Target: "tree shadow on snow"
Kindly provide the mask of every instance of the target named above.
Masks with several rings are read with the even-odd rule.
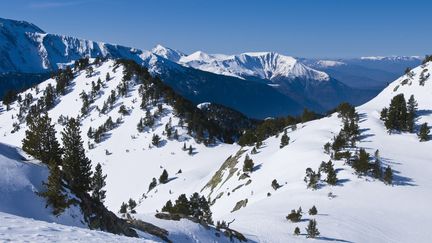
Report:
[[[402,176],[400,172],[391,167],[392,168],[393,176],[393,185],[398,186],[417,186],[417,184],[415,184],[413,179],[408,177]],[[387,158],[381,158],[383,165],[382,167],[384,171],[387,166],[387,165],[392,164],[400,165],[402,163],[398,162],[395,162]]]
[[[361,128],[363,129],[359,129],[359,131],[360,135],[359,135],[358,139],[363,142],[372,142],[370,141],[363,141],[366,139],[370,137],[372,137],[376,135],[371,133],[365,133],[371,129],[369,128]]]
[[[259,165],[254,166],[252,170],[254,172],[260,169],[261,169],[262,165],[263,164],[259,164]]]
[[[320,237],[314,238],[318,240],[333,241],[339,242],[350,243],[354,243],[351,241],[349,241],[341,239],[326,237],[322,236]]]

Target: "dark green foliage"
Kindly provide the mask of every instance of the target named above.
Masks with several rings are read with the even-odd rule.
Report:
[[[418,134],[418,136],[421,142],[427,141],[429,140],[430,128],[428,127],[428,123],[426,122],[421,125],[420,130]]]
[[[81,114],[82,113],[84,115],[88,114],[90,103],[89,96],[88,98],[87,92],[86,94],[84,90],[83,90],[80,95],[80,97],[82,100]]]
[[[190,134],[197,139],[201,136],[200,140],[204,140],[217,138],[225,142],[231,143],[239,137],[244,130],[252,128],[256,122],[243,116],[243,115],[228,108],[217,105],[212,106],[210,111],[198,109],[195,104],[187,100],[178,94],[170,87],[164,83],[158,78],[150,75],[147,69],[131,60],[117,60],[116,65],[122,64],[125,67],[123,80],[129,80],[133,75],[137,81],[141,83],[138,90],[142,99],[140,108],[145,109],[148,104],[152,104],[156,105],[161,99],[168,105],[172,106],[176,115],[186,124]],[[210,142],[205,143],[210,145]]]
[[[317,189],[318,187],[318,183],[320,179],[321,175],[318,171],[318,173],[315,173],[311,168],[307,168],[306,171],[306,175],[304,179],[304,180],[307,184],[307,188]]]
[[[389,165],[385,170],[383,178],[384,182],[388,185],[391,185],[393,180],[393,172]]]
[[[192,145],[190,145],[188,150],[188,154],[191,155],[193,154],[193,149]]]
[[[130,198],[128,202],[128,207],[130,211],[130,213],[134,214],[136,213],[135,209],[137,205],[136,201],[131,198]]]
[[[359,152],[358,156],[353,162],[352,166],[356,171],[357,173],[362,174],[366,174],[369,168],[369,157],[370,157],[369,153],[366,152],[365,149],[361,148]]]
[[[127,212],[128,205],[127,204],[123,202],[120,208],[119,213],[124,214],[128,213]]]
[[[387,116],[384,123],[389,132],[394,131],[392,130],[401,131],[407,131],[408,126],[407,125],[407,118],[408,118],[406,102],[403,94],[399,94],[394,97],[393,98],[389,107]]]
[[[63,168],[64,176],[67,182],[70,189],[75,193],[79,195],[80,194],[89,192],[91,189],[91,177],[92,173],[91,168],[91,161],[86,157],[82,139],[80,133],[80,125],[78,120],[74,118],[70,118],[67,123],[62,133],[63,151],[64,149],[63,162]]]
[[[106,197],[106,190],[103,190],[104,186],[105,188],[106,183],[105,181],[107,176],[103,174],[101,165],[98,163],[95,168],[95,172],[92,178],[92,198],[98,201],[99,202],[103,203]]]
[[[172,210],[173,210],[172,213],[176,213],[186,215],[190,215],[191,212],[189,202],[185,194],[181,194],[176,200]]]
[[[251,172],[253,171],[254,163],[252,159],[247,155],[246,155],[243,166],[243,172]]]
[[[310,111],[306,108],[305,108],[301,117],[301,121],[302,123],[310,121],[315,119],[319,116],[316,114],[312,111]]]
[[[44,97],[43,95],[46,110],[47,110],[51,109],[54,105],[55,99],[55,92],[53,86],[50,84],[49,83],[44,91]]]
[[[155,146],[159,146],[159,145],[161,141],[161,137],[160,139],[159,135],[155,134],[153,134],[152,139],[152,144]]]
[[[67,198],[66,194],[65,194],[63,189],[61,176],[61,172],[57,164],[58,162],[51,160],[49,164],[50,174],[46,183],[44,181],[45,191],[41,192],[40,195],[47,199],[47,205],[50,205],[53,209],[53,214],[57,216],[57,215],[61,214],[68,205]]]
[[[413,95],[411,95],[407,103],[407,129],[409,132],[413,132],[414,126],[414,121],[416,114],[418,105]]]
[[[157,182],[156,178],[153,178],[151,184],[150,182],[148,191],[150,191],[157,186]]]
[[[324,147],[324,151],[326,154],[330,154],[331,145],[328,141],[323,147]]]
[[[326,182],[330,185],[336,185],[338,179],[337,178],[336,171],[334,169],[333,165],[331,161],[329,161],[326,165],[326,171],[327,175]]]
[[[176,200],[174,206],[170,200],[164,206],[161,211],[166,212],[172,214],[179,214],[193,217],[208,224],[213,224],[212,213],[210,209],[210,205],[204,196],[201,196],[196,192],[191,195],[189,201],[185,194],[181,194]]]
[[[3,105],[6,105],[6,109],[9,110],[10,108],[10,104],[16,100],[17,96],[17,95],[16,91],[10,90],[8,91],[7,91],[3,98]]]
[[[382,169],[381,162],[379,158],[376,158],[374,163],[371,166],[372,170],[372,174],[374,178],[379,179],[383,178],[382,177]]]
[[[272,188],[275,190],[276,190],[281,187],[277,181],[278,180],[274,179],[271,184]]]
[[[50,161],[54,161],[55,163],[60,164],[62,151],[58,142],[55,135],[56,133],[54,126],[55,125],[51,125],[51,120],[46,112],[43,115],[39,114],[29,117],[27,125],[28,125],[28,129],[25,133],[26,135],[23,141],[22,149],[27,153],[31,155],[35,158],[40,160],[45,163],[49,163]]]
[[[282,148],[289,144],[289,142],[290,138],[288,137],[287,132],[288,131],[284,130],[284,134],[281,137],[280,149],[281,148]]]
[[[72,80],[74,76],[70,67],[69,66],[65,68],[67,69],[62,69],[58,70],[54,77],[56,81],[56,90],[57,94],[62,95],[64,95],[66,91],[66,88],[70,85],[70,81]]]
[[[125,115],[123,116],[129,115],[129,111],[126,109],[125,105],[121,105],[119,108],[119,111],[118,112],[123,115]]]
[[[318,212],[315,206],[312,206],[312,208],[310,208],[308,213],[310,214],[308,215],[316,215]]]
[[[90,58],[86,57],[75,61],[74,65],[75,69],[80,70],[84,70],[89,64],[89,59]]]
[[[166,212],[168,213],[173,211],[173,205],[171,201],[172,200],[168,200],[164,206],[163,206],[161,210],[162,212]]]
[[[289,213],[286,217],[287,220],[291,220],[289,221],[296,223],[294,222],[299,222],[301,220],[302,216],[302,213],[301,206],[297,211],[293,209],[292,208],[291,213]]]
[[[111,79],[109,72],[107,72],[105,80],[108,81]]]
[[[320,235],[320,233],[317,228],[317,225],[316,220],[312,219],[314,220],[309,220],[309,223],[306,229],[307,233],[307,238],[315,238]]]
[[[388,109],[389,108],[385,107],[381,110],[380,117],[380,118],[382,121],[386,121],[387,119],[388,113]]]
[[[302,232],[300,232],[300,228],[298,227],[296,227],[294,231],[294,235],[298,235]]]
[[[168,182],[168,174],[166,170],[164,169],[162,173],[159,178],[159,183],[164,184]]]

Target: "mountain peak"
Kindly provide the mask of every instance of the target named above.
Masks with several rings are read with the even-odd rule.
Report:
[[[179,51],[166,47],[162,46],[161,44],[157,44],[152,50],[151,52],[162,57],[172,61],[174,62],[178,62],[179,61],[181,57],[185,56],[185,54]]]
[[[26,21],[11,20],[11,19],[0,18],[0,29],[7,29],[10,31],[18,32],[16,31],[23,32],[28,32],[45,33],[45,31],[44,31],[35,25]]]

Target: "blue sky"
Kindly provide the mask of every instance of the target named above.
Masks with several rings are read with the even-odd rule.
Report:
[[[428,0],[264,0],[155,0],[151,1],[143,0],[14,0],[0,2],[0,17],[29,21],[34,23],[46,31],[52,33],[64,34],[84,38],[146,49],[150,49],[158,43],[189,53],[199,50],[211,53],[238,53],[248,51],[275,51],[289,55],[304,57],[350,57],[372,55],[421,55],[432,53],[432,44],[431,19],[432,1]]]

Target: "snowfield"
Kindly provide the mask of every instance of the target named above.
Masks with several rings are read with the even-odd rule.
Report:
[[[82,102],[79,95],[83,90],[88,93],[91,89],[91,82],[101,78],[104,84],[101,94],[92,105],[90,114],[82,119],[81,131],[85,146],[89,140],[86,134],[90,127],[95,128],[102,124],[111,116],[114,122],[119,117],[123,121],[100,143],[86,151],[94,166],[100,162],[107,176],[107,196],[105,205],[114,212],[118,211],[122,202],[132,198],[139,202],[136,217],[167,229],[173,242],[219,242],[226,239],[215,237],[214,232],[205,230],[187,221],[172,222],[154,218],[155,212],[161,209],[167,200],[175,200],[182,192],[189,196],[192,192],[199,192],[215,201],[211,208],[214,221],[223,220],[231,223],[232,228],[239,231],[252,241],[261,242],[305,242],[314,241],[305,237],[305,229],[309,219],[316,219],[318,228],[321,233],[318,239],[325,241],[351,242],[430,242],[432,235],[429,222],[431,218],[432,183],[429,178],[432,173],[432,141],[419,142],[416,134],[403,133],[389,135],[379,117],[382,108],[389,105],[392,98],[402,92],[407,100],[413,93],[419,105],[416,129],[423,121],[432,124],[432,79],[428,78],[423,87],[419,83],[420,74],[431,75],[432,63],[414,68],[412,78],[405,75],[390,84],[374,99],[356,109],[360,116],[361,141],[357,145],[372,154],[379,148],[383,166],[390,165],[394,172],[394,185],[390,186],[370,177],[356,175],[353,169],[342,161],[333,160],[339,181],[336,186],[330,186],[323,182],[318,190],[307,189],[304,180],[305,170],[309,167],[316,171],[322,161],[328,161],[330,156],[324,153],[323,145],[331,140],[340,131],[342,123],[337,114],[288,128],[289,145],[280,149],[280,136],[268,138],[256,154],[251,154],[252,148],[220,143],[209,147],[196,143],[179,124],[171,106],[163,105],[163,114],[157,121],[154,127],[142,133],[137,133],[138,120],[146,115],[139,107],[138,85],[131,88],[126,97],[117,100],[113,110],[101,115],[96,111],[96,106],[101,107],[111,92],[122,80],[122,66],[115,69],[113,60],[94,67],[94,75],[87,77],[83,71],[74,79],[68,92],[49,113],[59,132],[63,128],[57,121],[60,116],[76,117],[80,112]],[[29,241],[55,241],[61,236],[52,236],[54,230],[43,231],[47,224],[38,230],[20,218],[1,213],[1,237],[15,237],[12,232],[31,235]],[[19,109],[14,102],[10,111],[2,110],[0,116],[0,142],[20,147],[25,134],[25,122],[16,133],[11,133]],[[80,235],[94,237],[95,241],[114,241],[118,238],[104,238],[107,234],[91,231],[81,230],[70,240],[83,241]],[[179,132],[180,141],[166,139],[163,128],[170,119]],[[169,172],[169,182],[148,191],[148,187],[153,177],[158,179],[164,168]],[[243,178],[241,171],[246,153],[254,160],[255,168],[249,177]],[[285,218],[290,211],[301,206],[304,213],[302,222],[290,223]],[[21,214],[22,207],[14,211],[7,208],[8,203],[0,198],[0,211],[25,217],[33,217]],[[0,187],[1,194],[20,187],[2,177]],[[1,150],[0,164],[3,171],[9,171],[11,166],[6,153]],[[151,146],[152,134],[157,134],[164,139],[159,147]],[[122,103],[131,112],[124,117],[117,111]],[[182,150],[184,143],[195,148],[193,156]],[[314,204],[318,210],[318,215],[311,216],[306,213]],[[31,189],[36,182],[27,182],[25,195],[31,195]],[[40,91],[55,80],[50,79],[39,85]],[[270,186],[274,178],[282,187],[276,190]],[[25,92],[37,97],[42,96],[33,89]],[[295,226],[300,227],[301,235],[293,236]],[[3,222],[23,225],[20,230]],[[30,200],[43,204],[35,195]],[[110,73],[111,79],[105,82],[106,73]],[[7,233],[6,227],[12,227],[11,233]],[[64,237],[72,237],[70,230]],[[47,217],[39,219],[51,222]],[[46,172],[38,178],[46,177]],[[20,193],[13,198],[21,198]]]

